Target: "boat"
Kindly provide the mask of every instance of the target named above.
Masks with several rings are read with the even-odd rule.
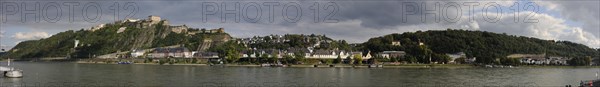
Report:
[[[116,64],[131,64],[133,63],[128,61],[126,62],[119,62]]]
[[[269,66],[274,67],[284,67],[284,65],[282,64],[272,64]]]
[[[600,85],[600,79],[596,79],[598,80],[591,80],[581,81],[580,86],[578,87],[596,87]]]
[[[262,64],[259,66],[264,67],[270,66],[270,64]]]
[[[477,65],[479,66],[487,68],[517,68],[517,67],[510,65]]]
[[[5,72],[2,74],[6,77],[13,78],[19,78],[23,77],[22,70],[16,69],[12,67],[10,67],[10,61],[11,63],[10,57],[8,60],[7,67],[4,67],[0,66],[0,71],[1,71]]]
[[[285,67],[285,65],[281,64],[262,64],[259,66],[264,67]]]
[[[372,68],[382,68],[383,66],[383,64],[371,64],[367,67]]]
[[[22,70],[12,70],[8,71],[4,71],[4,75],[5,77],[14,78],[19,78],[23,77]]]
[[[276,62],[278,63],[266,63],[259,65],[262,67],[284,67],[286,66],[279,61]]]
[[[10,67],[11,61],[11,59],[10,58],[6,59],[8,60],[7,62],[7,66],[0,66],[0,71],[4,72],[3,73],[3,76],[11,78],[19,78],[23,77],[23,75],[22,70],[16,69],[14,67]],[[0,51],[5,52],[6,52],[5,49],[4,49],[0,47],[1,50]]]
[[[596,87],[600,86],[600,78],[598,76],[598,72],[600,72],[600,71],[597,71],[596,74],[596,79],[594,80],[589,80],[581,81],[579,86],[577,87]]]

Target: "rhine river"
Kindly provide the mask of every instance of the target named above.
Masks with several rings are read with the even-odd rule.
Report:
[[[600,68],[529,68],[525,67],[519,68],[302,68],[280,67],[222,67],[200,66],[166,65],[134,65],[98,64],[84,64],[60,62],[17,62],[10,65],[23,70],[24,78],[8,78],[2,77],[0,80],[2,86],[38,86],[61,87],[69,86],[72,87],[94,87],[117,86],[125,87],[140,86],[154,86],[183,87],[187,86],[202,87],[224,86],[235,87],[324,87],[338,86],[340,87],[357,86],[404,86],[408,87],[423,86],[462,86],[545,86],[564,86],[570,84],[574,86],[578,85],[581,80],[585,80],[596,79],[595,74]],[[7,65],[3,61],[0,65]]]

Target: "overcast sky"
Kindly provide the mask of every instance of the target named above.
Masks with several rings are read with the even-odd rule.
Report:
[[[185,25],[196,28],[223,28],[234,37],[243,37],[260,36],[274,34],[324,34],[334,39],[343,39],[353,43],[359,43],[364,42],[370,38],[394,33],[411,32],[422,30],[444,30],[448,28],[459,29],[488,31],[513,35],[533,37],[550,40],[563,40],[581,43],[594,48],[600,47],[600,0],[571,0],[567,1],[553,0],[492,1],[475,1],[463,0],[451,1],[445,0],[441,1],[431,0],[425,1],[374,0],[332,0],[328,1],[306,0],[290,0],[280,1],[262,0],[240,1],[230,0],[226,1],[208,0],[187,0],[165,1],[160,0],[140,1],[135,0],[127,1],[92,1],[88,0],[82,1],[71,0],[65,1],[7,1],[3,0],[0,9],[1,45],[5,48],[9,48],[17,44],[21,41],[32,40],[49,37],[59,32],[70,30],[88,29],[93,26],[127,18],[145,19],[150,15],[156,15],[167,20],[173,25]]]

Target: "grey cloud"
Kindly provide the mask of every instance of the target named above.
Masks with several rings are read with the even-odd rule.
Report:
[[[550,11],[556,11],[560,13],[560,15],[566,19],[582,23],[582,29],[587,32],[590,32],[596,36],[600,36],[600,5],[598,5],[600,1],[576,0],[578,1],[563,1],[543,0],[539,0],[535,2],[545,7],[548,7]]]
[[[408,32],[420,30],[433,30],[451,28],[457,28],[475,30],[480,30],[528,36],[549,39],[571,40],[583,43],[588,43],[583,40],[596,41],[594,35],[599,37],[598,24],[598,6],[584,2],[582,5],[559,2],[545,2],[555,5],[555,9],[565,16],[566,19],[584,23],[583,24],[581,33],[563,33],[555,31],[569,29],[577,30],[578,28],[565,25],[559,22],[545,23],[551,25],[564,25],[564,27],[556,30],[549,29],[531,28],[536,27],[545,26],[538,24],[510,23],[509,14],[504,15],[501,21],[507,21],[505,22],[491,23],[478,19],[472,22],[468,21],[469,16],[466,17],[468,9],[462,5],[465,2],[478,2],[480,4],[477,10],[478,12],[487,1],[455,1],[461,6],[461,10],[448,10],[449,16],[457,16],[453,13],[462,13],[460,20],[456,22],[448,22],[442,19],[437,23],[433,22],[432,17],[428,16],[426,24],[422,22],[420,12],[414,15],[409,15],[404,23],[401,15],[405,13],[401,7],[403,2],[414,2],[420,5],[422,1],[391,1],[387,0],[381,1],[331,1],[333,3],[338,4],[339,9],[333,18],[339,21],[335,23],[314,22],[314,13],[310,7],[316,2],[321,6],[318,17],[323,18],[328,15],[329,10],[324,10],[324,8],[330,1],[306,1],[302,0],[296,1],[273,1],[281,4],[275,9],[274,23],[268,22],[268,9],[263,5],[265,1],[239,1],[243,7],[248,2],[255,2],[261,6],[262,12],[257,12],[251,11],[247,13],[251,14],[260,13],[261,17],[260,21],[255,23],[240,19],[240,23],[236,23],[231,20],[234,17],[228,16],[227,23],[222,23],[220,19],[220,14],[209,16],[208,22],[202,22],[202,4],[206,2],[213,2],[220,5],[221,1],[155,1],[132,1],[140,7],[140,8],[133,18],[138,18],[142,19],[149,15],[156,15],[160,16],[164,19],[170,20],[170,24],[177,25],[184,24],[198,28],[214,28],[223,27],[235,37],[250,37],[256,35],[283,34],[287,33],[306,34],[324,34],[335,39],[343,39],[353,42],[364,42],[370,38],[387,34],[396,33]],[[62,20],[56,23],[27,23],[11,22],[2,24],[4,29],[7,26],[25,26],[31,29],[53,29],[50,31],[63,31],[69,29],[73,29],[88,28],[101,23],[108,23],[113,21],[114,15],[107,11],[103,11],[103,19],[95,23],[85,22],[80,19],[76,22],[67,22]],[[283,5],[290,2],[298,3],[302,9],[302,16],[300,21],[293,23],[287,22],[282,18]],[[443,5],[454,1],[424,1],[428,5],[433,5],[433,3],[438,2]],[[106,8],[111,5],[113,1],[98,1]],[[503,6],[508,6],[512,5],[512,1],[500,2],[496,2]],[[546,34],[535,32],[549,32],[549,35],[562,35],[562,37],[549,36]],[[237,1],[224,1],[230,6],[232,2],[239,2]],[[576,39],[581,35],[588,39]],[[552,17],[548,19],[561,19]],[[597,46],[593,44],[587,44],[591,46]],[[592,35],[587,35],[587,33],[592,33]],[[289,13],[298,15],[298,13]],[[429,8],[433,6],[425,6]]]
[[[576,27],[570,26],[565,23],[565,20],[551,16],[547,14],[537,13],[531,13],[536,15],[536,19],[541,20],[536,23],[518,23],[512,22],[514,15],[505,14],[506,16],[499,20],[504,21],[509,21],[507,22],[491,23],[478,21],[479,26],[481,30],[501,33],[505,33],[514,35],[534,37],[543,39],[552,40],[562,40],[571,41],[587,45],[595,48],[600,47],[600,40],[596,36],[591,33],[593,32],[585,31],[581,27]],[[515,16],[526,16],[531,14],[523,12]],[[483,14],[479,14],[475,16],[480,16]]]

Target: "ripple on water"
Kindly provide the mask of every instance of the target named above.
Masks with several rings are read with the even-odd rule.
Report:
[[[130,65],[96,64],[56,63],[16,62],[13,66],[24,70],[24,78],[16,79],[5,78],[1,79],[3,83],[12,83],[2,85],[13,85],[17,83],[36,84],[48,84],[63,85],[67,82],[78,83],[79,86],[93,85],[96,86],[112,86],[119,85],[142,86],[231,86],[241,85],[274,86],[445,86],[453,86],[457,87],[464,86],[563,86],[569,84],[576,85],[581,80],[595,79],[594,74],[600,69],[594,68],[454,68],[450,69],[446,68],[294,68],[272,67],[221,67],[199,66],[172,66],[150,65]]]

